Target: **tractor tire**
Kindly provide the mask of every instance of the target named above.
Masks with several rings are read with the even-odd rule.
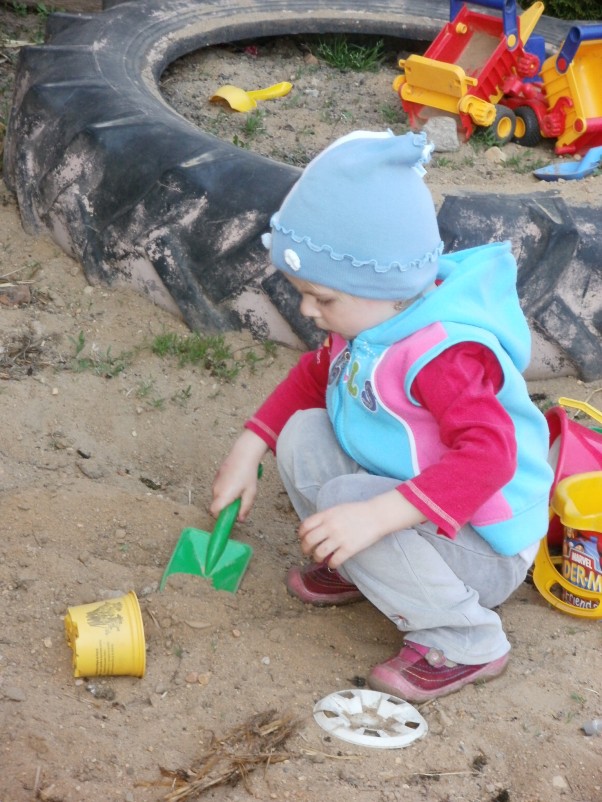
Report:
[[[15,98],[6,139],[3,173],[7,184],[17,196],[24,227],[31,233],[46,230],[72,256],[81,262],[90,283],[125,283],[138,287],[156,303],[180,314],[192,330],[250,328],[255,335],[299,345],[318,342],[322,335],[298,311],[288,283],[272,269],[259,237],[269,226],[269,219],[299,175],[300,169],[258,156],[204,132],[177,114],[163,99],[157,85],[163,70],[180,56],[208,46],[251,38],[322,32],[363,33],[429,42],[445,22],[447,3],[417,0],[378,0],[367,7],[362,0],[328,0],[317,7],[308,0],[219,0],[139,0],[135,2],[105,3],[105,11],[96,15],[53,14],[48,19],[45,45],[22,49],[16,75]]]
[[[529,147],[534,147],[538,145],[542,139],[540,128],[536,113],[529,106],[521,106],[514,109],[516,120],[515,134],[512,141],[522,146]]]
[[[272,268],[259,238],[301,171],[223,142],[180,117],[164,100],[157,85],[164,69],[179,57],[204,47],[251,38],[317,33],[362,33],[429,42],[448,19],[448,0],[338,0],[244,0],[140,0],[124,2],[106,1],[102,13],[89,15],[53,14],[48,18],[45,44],[21,49],[17,70],[14,97],[4,148],[4,181],[17,197],[23,225],[29,233],[47,233],[70,255],[80,262],[90,283],[134,286],[162,306],[180,315],[192,330],[224,331],[244,327],[256,335],[301,347],[316,345],[324,335],[299,313],[296,295],[289,282]],[[590,355],[602,327],[602,313],[587,314],[588,352],[581,354],[570,338],[570,331],[577,333],[571,311],[565,325],[546,330],[554,356],[546,365],[550,373],[572,372],[588,379],[602,376],[602,349],[598,342],[597,361]],[[457,213],[451,239],[463,240],[463,225],[482,238],[481,226],[490,218],[485,199],[479,198],[477,220]],[[537,29],[550,45],[560,45],[566,33],[566,23],[542,17]],[[512,239],[514,220],[498,209],[496,237]],[[602,264],[599,240],[590,234],[588,252],[593,266]],[[524,201],[508,198],[509,210]],[[550,240],[550,231],[543,230],[542,241]]]

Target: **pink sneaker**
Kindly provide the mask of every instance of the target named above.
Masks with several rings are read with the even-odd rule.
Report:
[[[319,564],[313,563],[300,568],[296,566],[291,568],[287,574],[286,583],[289,593],[302,601],[316,606],[339,605],[352,603],[364,599],[363,595],[356,586],[348,582],[335,570],[331,569],[324,563]]]
[[[503,673],[509,658],[509,653],[491,662],[477,665],[464,665],[447,660],[440,650],[423,646],[406,640],[399,654],[374,667],[366,680],[371,688],[400,697],[407,701],[422,702],[457,691],[466,685],[479,681],[485,682]]]

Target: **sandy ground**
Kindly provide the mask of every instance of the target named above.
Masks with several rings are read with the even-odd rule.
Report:
[[[216,785],[200,798],[232,802],[249,798],[317,802],[339,797],[350,802],[564,802],[602,801],[602,737],[585,737],[581,725],[602,715],[600,624],[554,610],[527,582],[500,610],[514,651],[507,672],[497,680],[420,707],[429,727],[426,737],[403,750],[376,749],[344,742],[318,728],[311,713],[315,702],[334,691],[361,687],[370,667],[399,649],[400,633],[367,602],[344,608],[311,609],[287,596],[283,580],[286,568],[299,561],[295,519],[270,459],[266,460],[261,494],[249,522],[235,527],[234,537],[255,551],[238,593],[221,592],[200,576],[173,575],[160,593],[159,580],[184,527],[212,528],[207,508],[213,474],[245,418],[299,356],[285,347],[266,351],[243,333],[226,338],[236,361],[255,354],[228,383],[206,368],[155,355],[151,347],[159,334],[188,335],[180,322],[132,292],[88,286],[80,267],[47,238],[24,234],[13,197],[0,188],[0,275],[22,296],[0,307],[0,414],[4,423],[0,447],[0,597],[0,802],[155,802],[169,797],[175,780],[168,773],[195,767],[212,742],[266,710],[299,723],[270,765],[248,774],[248,784]],[[194,71],[213,90],[223,82],[257,87],[295,77],[299,107],[290,106],[281,133],[257,134],[249,145],[290,150],[295,142],[306,155],[333,137],[357,126],[383,127],[380,93],[393,108],[389,84],[395,68],[358,77],[308,70],[302,50],[287,56],[287,66],[253,74],[261,58],[237,48],[188,57],[167,76],[175,93],[225,127],[219,135],[243,138],[247,120],[207,103],[208,91],[200,86],[193,105],[186,84]],[[68,607],[121,596],[132,589],[139,597],[146,639],[145,677],[73,677],[71,650],[65,641],[64,618]],[[540,191],[530,173],[509,171],[468,145],[431,170],[429,180],[438,199],[452,186],[503,186],[508,191]],[[600,404],[601,381],[588,384],[563,377],[532,383],[539,404],[550,406],[562,395]],[[600,176],[561,189],[585,200],[600,196]],[[379,122],[358,102],[369,94]],[[550,151],[520,156],[548,162]],[[401,119],[387,113],[387,124],[400,131]],[[319,110],[335,107],[340,110],[324,122]]]

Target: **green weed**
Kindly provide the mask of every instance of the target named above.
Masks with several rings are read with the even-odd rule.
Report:
[[[499,141],[492,127],[478,127],[474,132],[470,138],[469,141],[475,151],[479,152],[494,146],[499,145]]]
[[[38,16],[44,21],[46,20],[48,16],[52,13],[52,9],[50,9],[42,2],[37,3],[35,10]]]
[[[185,406],[192,396],[192,388],[190,384],[187,387],[178,391],[171,397],[171,401],[180,406]]]
[[[123,352],[117,356],[112,356],[110,346],[106,352],[102,352],[94,345],[91,347],[89,356],[83,356],[82,353],[86,345],[85,336],[81,330],[77,338],[69,337],[75,349],[75,353],[69,365],[70,369],[76,372],[92,371],[97,375],[107,378],[112,378],[125,370],[131,362],[133,356],[132,352]]]
[[[263,128],[263,119],[265,112],[258,109],[248,114],[242,127],[243,133],[249,138],[255,137]]]
[[[335,35],[319,40],[316,49],[316,55],[331,66],[343,72],[352,71],[364,72],[369,71],[376,71],[382,63],[384,56],[384,40],[378,40],[375,44],[365,45],[354,42],[342,35]]]
[[[155,379],[150,379],[148,380],[139,382],[135,394],[138,399],[146,399],[152,392],[154,388],[155,384]]]
[[[401,114],[400,107],[398,104],[383,104],[380,108],[380,112],[382,116],[384,121],[388,124],[393,124],[399,122]]]
[[[214,377],[230,381],[238,375],[242,364],[235,359],[230,347],[225,341],[223,335],[214,335],[202,336],[196,333],[185,336],[169,332],[157,336],[151,344],[151,351],[161,357],[171,356],[177,358],[180,365],[200,365]]]
[[[276,345],[269,341],[262,343],[263,355],[258,355],[254,347],[245,347],[235,351],[227,344],[223,335],[202,335],[195,333],[183,336],[169,331],[154,338],[150,346],[153,353],[161,357],[175,357],[181,366],[190,365],[200,365],[213,376],[224,381],[232,381],[245,368],[254,373],[258,364],[266,359],[273,359],[276,352]],[[185,403],[191,396],[190,386],[171,398],[175,403]]]
[[[136,398],[140,400],[144,400],[148,406],[154,409],[163,409],[165,405],[165,399],[156,395],[155,392],[155,379],[150,379],[141,381],[138,383],[135,394]]]
[[[509,157],[503,164],[505,169],[509,169],[519,174],[525,174],[544,166],[544,160],[537,158],[533,158],[527,150],[525,153],[516,154]]]
[[[11,5],[14,12],[19,16],[25,17],[28,13],[28,8],[26,4],[13,0]]]

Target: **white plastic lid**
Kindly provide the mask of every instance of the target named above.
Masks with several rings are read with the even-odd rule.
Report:
[[[318,702],[315,706],[313,712],[317,724],[331,735],[345,741],[370,747],[390,749],[405,747],[426,735],[428,728],[426,721],[414,707],[402,699],[391,695],[367,689],[350,689],[332,693]]]

